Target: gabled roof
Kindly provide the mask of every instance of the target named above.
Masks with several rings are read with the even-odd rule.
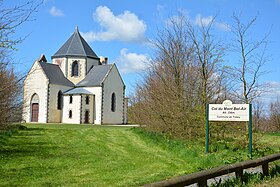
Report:
[[[49,80],[49,81],[51,84],[62,85],[67,86],[74,87],[74,84],[66,78],[61,70],[58,65],[52,64],[46,62],[40,61],[42,62],[38,62],[41,66],[45,74]]]
[[[71,95],[74,94],[72,95],[79,94],[89,94],[87,95],[92,94],[91,92],[83,88],[74,88],[72,89],[65,92],[64,91],[64,95]]]
[[[84,79],[77,84],[76,83],[76,87],[90,87],[101,86],[102,83],[104,79],[105,79],[113,65],[96,65],[98,66],[93,66],[93,67],[89,72]]]
[[[71,36],[63,45],[52,57],[52,58],[57,57],[76,56],[83,57],[95,58],[98,58],[96,54],[95,53],[84,39],[80,34],[78,30],[78,27],[76,27],[75,31]]]

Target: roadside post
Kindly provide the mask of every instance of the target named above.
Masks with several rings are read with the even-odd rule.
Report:
[[[209,151],[209,104],[206,104],[206,153],[210,152]]]
[[[249,154],[251,159],[252,157],[252,105],[250,104],[232,104],[231,100],[226,100],[221,104],[207,104],[206,107],[206,138],[205,149],[206,153],[209,153],[209,122],[212,121],[241,121],[248,122],[249,145],[248,147],[249,149]]]
[[[250,157],[252,160],[252,104],[249,104],[249,120],[248,124],[249,138],[249,151]]]

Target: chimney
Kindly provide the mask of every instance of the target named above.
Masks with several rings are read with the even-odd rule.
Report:
[[[100,61],[101,65],[107,65],[108,63],[108,58],[106,57],[100,57]]]

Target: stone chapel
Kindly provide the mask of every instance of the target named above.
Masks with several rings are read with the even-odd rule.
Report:
[[[127,98],[125,98],[125,85],[119,72],[115,64],[108,64],[108,58],[98,57],[96,54],[80,34],[77,27],[74,32],[66,42],[62,46],[51,58],[52,63],[48,63],[44,55],[34,62],[24,82],[23,115],[23,120],[27,122],[52,123],[87,124],[127,124]]]

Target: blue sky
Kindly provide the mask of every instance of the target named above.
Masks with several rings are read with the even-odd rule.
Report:
[[[18,64],[16,67],[17,71],[26,72],[40,55],[44,53],[50,62],[51,57],[73,33],[76,26],[78,26],[80,31],[97,55],[104,56],[109,58],[109,63],[116,63],[120,71],[127,86],[127,94],[132,93],[135,85],[146,65],[143,61],[149,60],[153,54],[153,49],[147,44],[146,40],[157,35],[157,27],[162,27],[170,17],[174,15],[179,11],[184,13],[197,27],[200,21],[206,21],[217,15],[215,26],[216,27],[215,34],[220,37],[229,41],[233,35],[229,34],[230,28],[226,26],[232,23],[231,17],[234,12],[238,13],[242,12],[242,20],[246,21],[258,14],[258,19],[251,34],[252,38],[259,38],[270,31],[269,44],[267,51],[273,58],[264,68],[271,72],[263,77],[261,81],[271,83],[271,87],[274,89],[273,95],[280,94],[280,67],[279,63],[280,55],[280,0],[238,0],[234,1],[224,0],[178,0],[174,1],[166,0],[121,0],[117,1],[113,0],[81,0],[77,1],[61,0],[45,0],[36,13],[33,14],[34,21],[28,22],[21,26],[17,31],[16,36],[24,36],[29,35],[21,44],[17,46],[18,50],[14,54],[15,60]],[[6,6],[13,6],[23,2],[19,0],[5,1]],[[229,57],[227,59],[229,64],[235,64],[234,60]]]

